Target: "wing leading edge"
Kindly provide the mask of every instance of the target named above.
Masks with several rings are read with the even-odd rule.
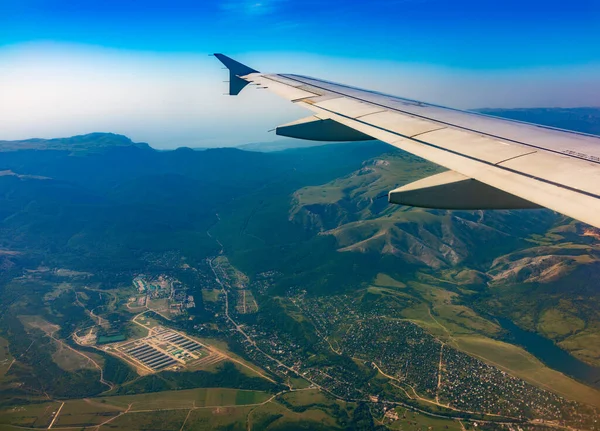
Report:
[[[460,209],[497,209],[546,207],[600,228],[600,137],[543,126],[504,119],[420,102],[303,76],[287,74],[263,74],[221,54],[214,54],[230,71],[230,94],[237,95],[247,84],[255,84],[313,112],[314,116],[278,127],[277,134],[303,139],[334,141],[377,139],[445,167],[452,171],[403,186],[389,193],[390,203],[437,208]]]

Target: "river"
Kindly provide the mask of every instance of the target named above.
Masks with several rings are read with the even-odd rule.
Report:
[[[559,347],[550,340],[535,333],[521,329],[511,321],[505,318],[495,317],[498,322],[509,334],[507,341],[522,347],[549,367],[572,377],[582,382],[595,387],[600,388],[600,367],[591,366],[581,361],[568,353]]]

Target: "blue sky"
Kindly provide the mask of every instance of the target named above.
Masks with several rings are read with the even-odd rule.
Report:
[[[0,0],[0,70],[0,90],[9,90],[11,99],[0,99],[0,139],[91,132],[104,127],[162,147],[182,145],[227,145],[273,138],[265,133],[275,121],[291,120],[303,113],[269,98],[263,102],[255,95],[242,95],[236,105],[219,97],[220,69],[205,56],[212,52],[222,52],[241,58],[260,70],[279,72],[298,72],[462,108],[489,106],[571,106],[600,104],[600,1],[388,0],[354,1],[227,0],[217,1],[33,0]],[[210,101],[193,101],[193,91]],[[153,118],[154,126],[143,119]],[[230,123],[239,124],[233,132]],[[80,93],[89,92],[85,101]]]

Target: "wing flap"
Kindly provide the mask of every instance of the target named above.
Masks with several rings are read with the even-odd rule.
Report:
[[[279,126],[275,130],[277,135],[301,139],[317,141],[342,142],[371,140],[374,139],[370,136],[362,133],[353,128],[344,125],[333,120],[320,118],[316,116],[313,116]]]
[[[492,209],[514,209],[539,208],[539,206],[528,201],[453,171],[447,171],[411,183],[389,192],[389,203],[431,208],[469,210]]]

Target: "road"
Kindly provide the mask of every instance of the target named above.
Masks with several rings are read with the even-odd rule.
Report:
[[[209,409],[256,407],[262,406],[272,402],[281,395],[292,392],[311,390],[311,388],[299,389],[283,390],[273,395],[266,400],[260,403],[238,404],[218,405],[196,406],[194,401],[192,407],[176,407],[145,409],[133,409],[133,403],[130,403],[126,409],[117,413],[103,422],[96,425],[91,425],[84,428],[98,430],[106,425],[127,414],[142,413],[148,413],[174,411],[188,410],[188,413],[181,426],[180,431],[184,429],[187,422],[192,412],[196,410]],[[46,429],[65,430],[81,430],[83,426],[59,426],[53,428],[63,408],[68,401],[62,403],[55,414],[50,424]],[[23,429],[40,429],[36,428],[15,425],[14,428]],[[90,401],[88,398],[84,400]],[[110,406],[106,404],[104,406]]]
[[[6,375],[8,372],[12,367],[16,361],[16,360],[14,357],[13,359],[9,365],[5,372]]]
[[[327,393],[337,399],[348,402],[370,402],[369,398],[361,399],[352,399],[341,397],[307,377],[303,375],[298,371],[288,366],[282,362],[268,354],[258,347],[256,343],[230,315],[227,291],[227,287],[220,278],[217,272],[217,267],[213,264],[216,257],[209,260],[209,264],[217,282],[220,285],[225,297],[225,315],[227,319],[235,328],[254,348],[279,366],[287,370],[301,378],[311,383],[312,387]],[[478,420],[474,419],[436,414],[399,401],[385,401],[385,403],[400,406],[430,416],[439,418],[461,420],[472,422],[490,423],[493,421]],[[382,372],[383,375],[391,379],[391,377]],[[433,402],[432,403],[445,407],[449,407]],[[460,410],[452,409],[458,412]],[[508,423],[515,423],[513,422],[505,422]]]
[[[258,347],[256,343],[229,314],[229,309],[228,292],[225,284],[221,281],[213,263],[216,258],[214,258],[209,260],[209,264],[217,282],[220,285],[225,298],[225,309],[224,313],[228,321],[233,324],[235,328],[252,346],[266,357],[277,364],[277,365],[310,382],[311,384],[320,389],[326,391],[326,390],[314,382],[298,373],[297,371],[271,356]]]
[[[109,390],[113,390],[114,386],[111,382],[104,380],[103,369],[95,360],[83,353],[79,351],[74,349],[67,344],[53,336],[53,334],[48,334],[53,340],[60,344],[65,348],[67,348],[75,353],[84,357],[90,362],[99,370],[100,376],[99,381],[104,385],[109,387]]]
[[[83,353],[73,348],[66,343],[59,339],[54,336],[54,332],[48,332],[44,331],[45,335],[53,340],[63,348],[68,349],[73,352],[83,357],[95,367],[99,371],[100,375],[99,379],[100,383],[112,389],[115,388],[113,384],[105,380],[103,376],[103,369],[94,359]],[[75,341],[76,334],[74,333],[70,335]],[[27,352],[33,343],[32,343],[24,354]]]
[[[54,424],[58,418],[61,411],[65,404],[63,401],[61,405],[55,414],[52,420],[47,429],[51,429]]]
[[[222,282],[217,273],[213,264],[213,261],[217,258],[209,259],[209,265],[214,275],[217,282],[221,287],[223,294],[225,298],[225,309],[224,313],[227,319],[234,325],[235,329],[245,337],[248,342],[252,344],[255,348],[266,356],[280,365],[284,367],[297,374],[295,371],[288,367],[284,364],[262,351],[251,338],[247,334],[239,324],[233,320],[229,313],[229,308],[228,293],[224,283]],[[270,378],[265,377],[269,380],[274,383],[276,382]]]

